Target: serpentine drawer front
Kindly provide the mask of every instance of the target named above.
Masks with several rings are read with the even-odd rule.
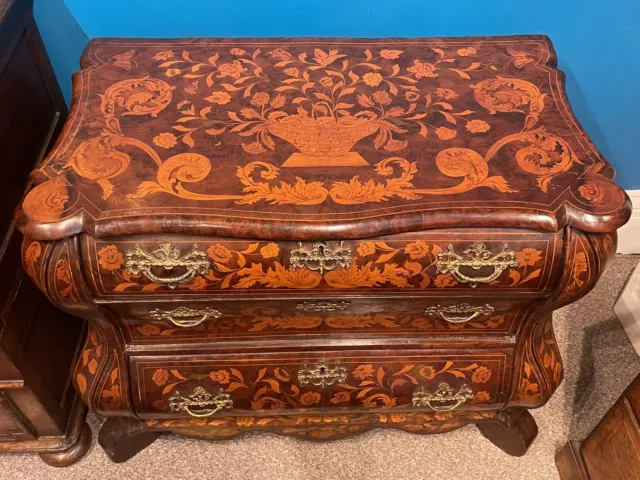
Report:
[[[616,230],[630,218],[631,204],[613,180],[614,171],[595,148],[570,111],[553,46],[545,36],[440,39],[94,39],[83,55],[69,120],[59,141],[32,176],[34,183],[15,219],[25,237],[21,251],[26,272],[57,306],[89,321],[89,335],[73,374],[74,387],[94,412],[107,418],[98,440],[112,459],[124,462],[164,431],[205,439],[225,439],[250,431],[267,431],[304,438],[333,439],[375,428],[398,428],[409,432],[438,433],[476,422],[483,435],[511,455],[523,455],[538,431],[528,409],[544,406],[563,379],[563,367],[553,330],[552,312],[581,298],[593,288],[616,251]]]
[[[310,338],[334,335],[373,338],[400,336],[425,336],[430,335],[454,337],[463,334],[473,336],[499,337],[515,334],[526,314],[529,304],[502,299],[461,298],[454,300],[448,298],[422,299],[377,298],[371,299],[348,297],[344,299],[320,300],[313,299],[249,300],[190,302],[147,302],[106,305],[100,308],[112,310],[122,322],[124,331],[132,343],[151,344],[159,342],[167,343],[216,342],[239,340],[251,341],[273,339]]]
[[[552,288],[562,250],[562,235],[556,234],[522,231],[471,230],[467,232],[450,231],[423,232],[357,241],[295,242],[248,241],[200,237],[162,237],[162,241],[143,239],[94,240],[86,235],[82,243],[87,259],[85,266],[96,296],[143,296],[148,297],[214,294],[232,295],[253,292],[257,295],[287,294],[314,291],[340,292],[365,290],[369,293],[389,293],[426,292],[441,295],[448,292],[476,295],[507,291],[512,295],[545,294]]]
[[[470,353],[458,352],[432,354],[418,351],[394,352],[393,359],[376,352],[328,352],[324,354],[266,355],[255,358],[196,356],[187,359],[155,357],[136,357],[131,360],[134,387],[133,391],[136,413],[143,417],[201,417],[243,414],[294,414],[306,411],[317,413],[324,411],[334,414],[356,411],[410,411],[417,409],[430,411],[483,410],[494,408],[506,401],[509,386],[505,376],[513,356],[511,350]]]

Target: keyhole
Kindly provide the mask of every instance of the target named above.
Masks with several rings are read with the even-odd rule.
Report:
[[[323,366],[321,366],[320,369],[319,368],[321,374],[324,374],[325,372],[325,367]]]

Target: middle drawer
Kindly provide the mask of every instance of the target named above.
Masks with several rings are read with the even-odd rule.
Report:
[[[312,299],[228,300],[204,302],[147,302],[105,305],[101,307],[113,311],[120,320],[129,343],[138,344],[217,342],[246,340],[284,339],[298,336],[308,338],[324,336],[393,337],[429,335],[448,336],[472,335],[501,337],[515,334],[532,303],[505,299],[467,298],[364,298],[334,298],[325,300]]]

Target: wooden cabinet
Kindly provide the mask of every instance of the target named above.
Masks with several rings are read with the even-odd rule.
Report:
[[[0,186],[0,236],[2,240],[0,255],[0,451],[38,451],[46,462],[55,466],[65,466],[81,458],[90,445],[90,432],[85,423],[86,408],[73,389],[71,374],[85,334],[85,322],[54,307],[24,273],[20,260],[21,233],[11,223],[14,212],[27,188],[29,173],[41,160],[62,128],[67,111],[33,20],[30,1],[16,0],[0,0],[0,104],[3,108],[0,123],[0,148],[2,152]]]
[[[571,115],[553,47],[546,36],[444,39],[185,39],[163,40],[95,39],[85,51],[75,86],[72,112],[60,142],[33,175],[36,185],[25,198],[15,220],[25,236],[21,252],[26,271],[53,303],[88,320],[91,328],[73,376],[76,389],[93,411],[108,418],[98,440],[114,461],[125,461],[165,431],[208,440],[228,438],[252,431],[270,431],[304,438],[329,440],[375,428],[396,428],[415,433],[438,433],[476,422],[482,434],[511,455],[524,455],[538,430],[527,409],[544,405],[563,379],[563,366],[553,333],[551,313],[590,292],[616,250],[616,230],[629,219],[631,204],[613,180],[614,173]]]
[[[577,441],[569,441],[556,456],[556,462],[560,476],[562,480],[623,480],[640,478],[640,430],[639,426],[640,414],[640,375],[630,385],[586,439],[581,442]]]

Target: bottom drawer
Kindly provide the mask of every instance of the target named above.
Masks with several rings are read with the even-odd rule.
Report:
[[[440,351],[436,353],[414,350],[398,352],[384,351],[266,354],[258,356],[220,355],[207,355],[184,357],[132,357],[131,362],[134,404],[139,417],[198,417],[270,413],[279,409],[284,414],[313,413],[369,411],[373,409],[406,411],[416,409],[442,411],[496,409],[507,400],[512,359],[512,349],[472,351]]]

